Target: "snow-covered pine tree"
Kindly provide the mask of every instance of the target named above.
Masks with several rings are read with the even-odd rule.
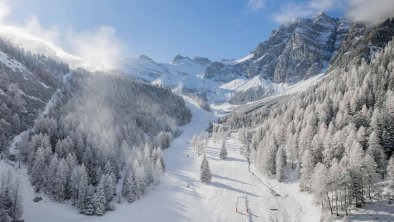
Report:
[[[311,189],[314,194],[316,199],[322,204],[322,208],[324,208],[324,201],[327,200],[327,206],[330,207],[332,214],[332,207],[330,198],[328,194],[328,190],[327,183],[328,185],[327,171],[326,167],[321,163],[317,163],[317,164],[314,170],[311,180]]]
[[[96,189],[96,192],[94,196],[94,200],[95,214],[100,216],[105,214],[107,202],[106,200],[104,179],[101,179]]]
[[[109,174],[103,174],[100,180],[101,181],[103,181],[104,187],[105,192],[106,200],[107,203],[111,201],[114,195],[115,191],[115,184],[114,177],[113,173]]]
[[[341,187],[340,186],[341,180],[340,182],[341,177],[340,168],[339,164],[336,158],[334,158],[331,163],[330,166],[331,166],[328,170],[328,175],[327,179],[329,187],[328,188],[332,193],[333,191],[332,203],[333,207],[335,204],[335,211],[337,216],[339,216],[339,208],[338,204],[340,192]]]
[[[208,161],[205,154],[201,164],[200,180],[204,183],[207,184],[211,182],[212,177],[211,172],[210,170]]]
[[[80,211],[80,212],[84,212],[84,207],[85,203],[88,198],[88,187],[89,189],[88,177],[85,166],[83,165],[82,164],[79,168],[79,173],[78,192],[77,206]]]
[[[55,194],[56,184],[55,186],[55,181],[57,168],[59,164],[58,158],[56,152],[52,157],[52,158],[49,165],[46,169],[46,181],[45,185],[49,194],[52,196]]]
[[[363,174],[362,169],[363,157],[363,153],[364,153],[360,144],[355,140],[352,145],[348,154],[349,158],[348,167],[350,175],[352,180],[351,187],[351,191],[352,195],[355,199],[356,203],[356,206],[361,207],[364,202],[363,187]]]
[[[54,189],[53,187],[54,192],[54,196],[55,200],[60,201],[64,201],[65,199],[65,195],[67,183],[69,177],[68,172],[68,166],[64,159],[61,159],[58,164],[55,177],[53,178],[54,182]]]
[[[145,173],[143,168],[139,166],[138,162],[135,162],[133,166],[133,169],[135,181],[135,194],[137,199],[138,199],[144,194],[145,190],[145,184],[146,186],[145,177]]]
[[[161,168],[164,173],[166,166],[165,168],[165,164],[162,153],[162,149],[159,147],[155,150],[157,150],[158,159],[160,159]],[[156,164],[158,163],[156,159]]]
[[[372,131],[372,132],[369,137],[368,142],[368,146],[367,153],[373,157],[377,165],[378,172],[379,172],[382,178],[384,178],[385,173],[386,157],[384,153],[383,148],[380,144],[380,141],[375,131]]]
[[[300,173],[300,186],[301,190],[306,191],[310,191],[311,187],[311,179],[313,172],[314,168],[314,164],[313,162],[311,152],[310,154],[309,150],[306,150],[302,156],[301,166]]]
[[[227,151],[225,143],[225,140],[222,141],[221,149],[219,154],[219,158],[223,160],[227,158]]]
[[[4,205],[1,202],[2,200],[0,196],[0,222],[10,222],[11,220]]]
[[[285,178],[286,165],[287,163],[286,156],[286,152],[284,146],[280,146],[277,153],[276,158],[276,177],[279,182],[282,182]]]
[[[371,189],[373,189],[378,177],[377,170],[378,167],[373,157],[367,153],[367,155],[366,153],[363,160],[363,164],[362,168],[363,168],[362,172],[362,176],[363,176],[362,180],[364,184],[364,187],[367,187],[368,195],[369,198],[371,198]],[[374,189],[375,191],[377,190],[375,189]]]
[[[126,173],[122,189],[122,194],[126,199],[129,203],[134,202],[136,199],[136,186],[132,168],[129,168]]]
[[[83,213],[87,215],[93,215],[95,213],[94,198],[94,186],[92,185],[88,185],[86,193],[86,197],[84,202],[83,205]]]
[[[389,188],[391,191],[393,196],[394,194],[394,155],[390,158],[387,168],[387,174],[389,181]]]
[[[74,206],[77,205],[78,193],[79,185],[80,171],[79,167],[74,167],[70,177],[70,183],[71,195],[72,203]]]

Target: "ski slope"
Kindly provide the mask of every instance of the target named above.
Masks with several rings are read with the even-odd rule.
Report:
[[[228,158],[224,160],[219,159],[221,141],[216,144],[210,139],[206,152],[209,162],[211,171],[213,176],[211,184],[198,186],[197,191],[201,196],[202,200],[213,220],[214,221],[227,221],[231,222],[246,221],[286,221],[293,222],[297,221],[308,222],[319,221],[320,217],[320,210],[318,206],[314,206],[311,196],[305,193],[300,193],[298,187],[298,183],[294,181],[290,183],[280,183],[261,176],[256,176],[248,171],[248,163],[240,152],[242,145],[237,139],[237,134],[234,133],[226,139],[226,145],[228,154]]]
[[[193,135],[205,130],[208,125],[209,121],[215,121],[218,117],[202,109],[189,98],[184,97],[193,114],[193,118],[189,124],[180,129],[184,132],[174,140],[170,148],[166,149],[163,153],[166,166],[166,171],[157,187],[153,185],[149,187],[146,194],[140,199],[130,204],[124,201],[120,203],[115,203],[115,210],[107,213],[103,216],[88,216],[79,214],[77,209],[68,204],[54,202],[43,196],[43,201],[36,203],[32,201],[36,196],[24,168],[19,169],[0,160],[0,171],[12,170],[21,180],[24,200],[24,218],[28,221],[35,222],[58,221],[56,222],[75,221],[87,222],[94,221],[109,221],[124,222],[128,221],[163,222],[193,221],[198,222],[219,222],[224,221],[228,222],[251,221],[318,221],[320,217],[320,211],[318,207],[313,206],[310,195],[298,192],[298,183],[286,184],[280,184],[263,177],[258,178],[248,171],[248,164],[240,153],[241,144],[236,139],[236,133],[226,139],[228,150],[228,160],[218,160],[219,144],[215,145],[210,139],[206,151],[213,177],[211,184],[205,185],[199,181],[201,159],[191,145],[190,141]],[[275,195],[276,191],[281,196]]]

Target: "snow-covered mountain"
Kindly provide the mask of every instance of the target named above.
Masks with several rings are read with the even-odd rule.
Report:
[[[60,47],[51,42],[45,40],[37,36],[30,33],[23,28],[14,26],[0,24],[0,36],[1,38],[11,42],[13,44],[21,47],[33,53],[38,54],[43,54],[52,58],[58,60],[65,62],[71,65],[77,65],[81,63],[81,57],[74,55],[70,54]]]
[[[323,12],[310,18],[299,19],[290,24],[280,26],[277,30],[273,31],[269,39],[261,43],[249,54],[243,58],[231,60],[224,60],[212,62],[208,59],[199,57],[193,59],[177,55],[171,63],[158,63],[146,56],[141,56],[137,59],[127,59],[119,63],[117,68],[138,78],[157,84],[173,87],[181,87],[186,90],[195,92],[210,102],[216,102],[231,101],[235,103],[247,102],[274,94],[279,91],[286,90],[290,85],[307,79],[323,72],[328,66],[333,56],[338,52],[349,29],[349,25],[345,20],[332,18]],[[251,92],[256,96],[250,96]]]
[[[34,55],[26,52],[4,40],[0,38],[0,133],[0,153],[13,136],[24,130],[28,126],[32,125],[38,115],[45,107],[48,102],[59,86],[63,76],[69,72],[69,67],[65,64],[44,56]]]
[[[118,63],[117,68],[135,77],[152,83],[152,84],[170,87],[177,90],[181,90],[183,93],[192,94],[201,98],[206,101],[213,102],[220,102],[226,100],[226,94],[232,91],[221,87],[220,88],[221,82],[212,79],[204,78],[204,74],[207,67],[212,63],[209,59],[201,57],[190,58],[178,55],[169,63],[161,63],[157,62],[145,55],[141,55],[138,59],[128,58]]]
[[[229,81],[239,77],[252,78],[259,75],[264,79],[277,83],[294,83],[317,74],[323,70],[329,63],[332,57],[341,45],[342,41],[348,30],[348,24],[343,20],[331,17],[322,12],[310,18],[302,19],[298,19],[290,24],[280,26],[277,30],[273,31],[269,39],[261,43],[246,57],[228,63],[219,62],[213,63],[207,68],[205,77],[223,81]]]

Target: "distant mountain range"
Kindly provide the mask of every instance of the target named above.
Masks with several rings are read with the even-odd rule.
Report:
[[[156,62],[144,55],[136,59],[126,59],[118,63],[117,68],[135,77],[157,84],[161,84],[172,87],[181,87],[201,95],[211,102],[218,102],[231,101],[238,103],[243,101],[230,100],[236,95],[252,91],[260,95],[247,100],[268,96],[290,85],[309,78],[325,71],[329,65],[331,60],[339,51],[345,38],[349,32],[350,24],[343,19],[333,18],[322,12],[310,18],[298,19],[291,24],[279,26],[278,30],[274,30],[269,38],[261,43],[245,57],[238,59],[217,61],[213,62],[206,58],[198,57],[192,59],[180,55],[176,56],[172,62],[166,64]]]

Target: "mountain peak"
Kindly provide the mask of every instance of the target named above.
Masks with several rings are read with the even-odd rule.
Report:
[[[139,56],[140,61],[141,60],[144,60],[153,61],[153,59],[146,55],[143,54]]]
[[[202,65],[209,65],[211,62],[212,61],[207,58],[203,57],[194,57],[193,61],[194,61]]]
[[[179,55],[180,54],[176,55],[172,62],[172,63],[176,63],[182,61],[183,60],[187,60],[185,59],[190,60],[190,58],[185,56]]]
[[[319,12],[312,16],[311,19],[316,22],[316,21],[320,21],[324,20],[322,21],[328,20],[332,20],[333,18],[328,15],[323,11],[319,11]]]

